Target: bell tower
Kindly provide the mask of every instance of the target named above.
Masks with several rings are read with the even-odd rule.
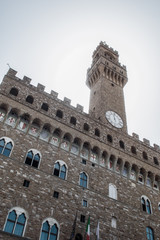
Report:
[[[92,58],[93,58],[91,68],[88,69],[87,74],[87,78],[86,83],[90,90],[90,97],[89,112],[90,116],[99,120],[105,124],[116,129],[120,131],[127,132],[127,126],[125,108],[123,88],[127,82],[127,76],[126,67],[121,65],[119,62],[119,57],[118,52],[109,47],[106,43],[100,42],[97,48],[94,52]]]

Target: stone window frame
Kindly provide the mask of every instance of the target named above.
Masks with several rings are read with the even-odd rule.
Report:
[[[147,226],[146,229],[147,240],[149,240],[153,239],[154,240],[154,232],[153,228],[152,228],[149,226]]]
[[[4,136],[5,137],[1,137],[0,140],[4,140],[4,144],[5,143],[1,153],[3,155],[7,157],[9,157],[11,156],[14,146],[14,143],[12,139]],[[7,156],[4,154],[3,154],[5,149],[6,149],[6,145],[9,143],[13,144],[12,145],[12,147],[8,156]]]
[[[60,230],[60,225],[54,218],[48,217],[49,218],[45,218],[42,223],[41,227],[39,240],[41,240],[41,236],[43,227],[43,224],[46,222],[48,222],[50,228],[48,238],[49,240],[50,235],[50,231],[52,226],[56,225],[58,229],[58,233],[56,239],[57,240],[59,240]]]
[[[88,188],[89,184],[89,177],[87,173],[83,171],[81,173],[80,171],[79,178],[79,186],[80,186],[84,188]],[[86,179],[83,179],[85,178],[80,176],[82,176],[83,173],[86,177]],[[85,187],[84,185],[85,182]]]
[[[17,97],[19,92],[19,91],[16,87],[12,87],[10,90],[9,94],[14,96]]]
[[[32,104],[33,104],[34,100],[34,97],[32,95],[28,95],[26,98],[26,102]]]
[[[63,180],[67,180],[68,168],[67,164],[63,161],[61,160],[57,160],[54,165],[53,173],[53,177],[54,176],[58,177]],[[57,175],[55,174],[55,170],[56,168],[55,167],[58,162],[59,166],[59,171]],[[65,166],[65,171],[66,169],[65,174],[65,178],[62,178],[61,176],[62,171],[63,173],[65,172],[63,171],[62,170],[62,167]]]
[[[29,166],[33,167],[37,169],[39,169],[42,157],[42,156],[40,152],[41,151],[39,151],[36,149],[30,149],[26,152],[28,153],[26,154],[24,163]],[[27,158],[27,156],[29,152],[32,152],[33,156],[32,159],[31,164],[27,164],[26,162]],[[35,159],[35,155],[39,155],[39,159],[38,166],[37,167],[33,166],[33,162]]]
[[[146,196],[144,195],[142,195],[141,198],[141,205],[142,211],[146,212],[148,214],[152,214],[153,212],[152,211],[152,207],[150,199]]]
[[[9,215],[12,211],[15,211],[16,215],[17,215],[14,225],[13,229],[12,234],[14,234],[14,231],[17,224],[17,221],[20,215],[23,214],[25,215],[25,220],[26,218],[25,222],[22,235],[21,236],[23,237],[25,233],[26,228],[28,219],[29,217],[28,213],[23,208],[19,207],[15,207],[11,208],[8,212],[5,223],[3,229],[4,232],[6,226]]]

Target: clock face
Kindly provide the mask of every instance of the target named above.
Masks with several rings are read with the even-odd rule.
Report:
[[[123,121],[119,115],[113,111],[107,111],[106,113],[106,117],[109,122],[115,127],[118,128],[122,128],[123,126]]]

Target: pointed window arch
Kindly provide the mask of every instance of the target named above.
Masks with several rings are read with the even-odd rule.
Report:
[[[81,172],[83,173],[80,173],[80,186],[85,187],[83,188],[87,188],[88,184],[88,178],[86,173],[85,172]]]
[[[56,219],[49,218],[47,219],[43,222],[40,236],[40,240],[58,240],[59,238],[59,224],[54,220]]]
[[[151,203],[149,199],[145,196],[142,196],[141,199],[142,210],[148,213],[149,214],[153,213],[152,212]]]
[[[150,227],[146,227],[147,240],[154,240],[154,233],[152,228]]]
[[[29,150],[26,156],[25,163],[26,164],[27,164],[36,168],[38,168],[40,163],[41,156],[40,152],[34,149],[30,149],[32,150]]]
[[[53,175],[54,175],[60,178],[65,180],[67,175],[67,167],[65,163],[66,162],[64,162],[60,160],[56,161],[56,162],[54,166],[54,168]]]
[[[27,221],[25,210],[18,207],[15,207],[17,208],[12,209],[9,213],[7,218],[6,221],[4,228],[5,233],[6,232],[20,236],[23,236],[24,235],[24,231],[26,223],[26,219]]]
[[[11,155],[11,152],[13,148],[13,142],[10,138],[4,137],[0,139],[0,154],[2,154],[8,157]]]

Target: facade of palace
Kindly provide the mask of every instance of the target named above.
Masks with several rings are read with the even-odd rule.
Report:
[[[95,240],[98,221],[100,240],[160,240],[160,147],[155,144],[151,146],[149,140],[140,141],[138,135],[134,133],[131,137],[127,132],[127,125],[123,89],[128,80],[127,76],[126,67],[120,64],[118,52],[109,47],[102,41],[93,53],[93,60],[91,66],[88,70],[86,83],[90,90],[90,98],[89,113],[85,113],[82,106],[77,103],[76,107],[71,106],[71,100],[67,98],[60,100],[57,93],[52,90],[50,94],[44,91],[45,87],[39,83],[36,87],[31,84],[31,79],[25,76],[22,80],[16,76],[16,71],[10,68],[0,86],[0,223],[0,240],[18,240],[22,239],[31,240],[84,240],[86,225],[90,215],[90,239]]]

